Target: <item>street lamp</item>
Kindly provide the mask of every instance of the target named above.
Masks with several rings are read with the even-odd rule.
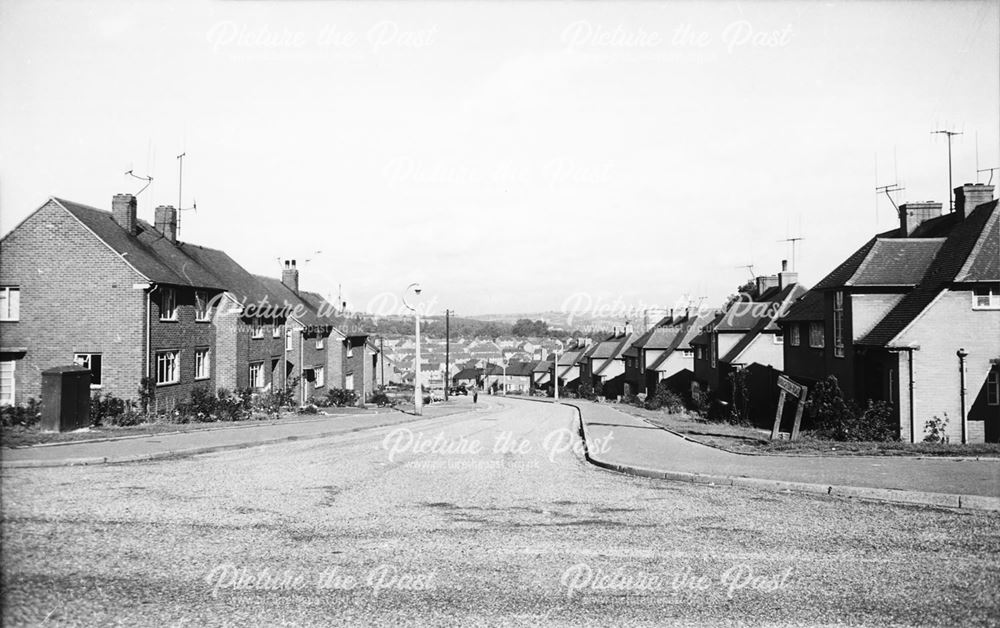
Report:
[[[412,283],[405,289],[402,300],[405,306],[415,314],[415,352],[414,375],[414,403],[416,415],[422,415],[422,407],[423,403],[420,371],[421,373],[420,332],[420,314],[419,310],[409,304],[406,298],[408,293],[412,290],[416,296],[420,295],[422,289],[419,283]]]
[[[553,367],[554,395],[554,399],[558,404],[559,398],[559,359],[562,353],[562,346],[560,349],[554,352]]]

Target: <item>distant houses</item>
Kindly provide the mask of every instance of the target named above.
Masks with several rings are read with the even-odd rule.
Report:
[[[366,333],[345,333],[336,327],[332,307],[315,294],[300,291],[294,260],[285,262],[281,279],[252,275],[222,251],[177,240],[177,208],[157,207],[153,225],[138,218],[136,197],[122,193],[113,197],[110,211],[51,197],[0,240],[0,403],[20,404],[40,395],[42,370],[74,363],[90,368],[92,391],[135,400],[144,387],[154,410],[170,410],[187,400],[194,389],[251,389],[260,393],[293,386],[302,404],[336,386],[355,390],[362,401],[374,389],[374,362]]]

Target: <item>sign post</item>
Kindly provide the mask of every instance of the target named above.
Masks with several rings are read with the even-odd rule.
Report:
[[[771,435],[771,440],[779,438],[782,417],[787,396],[791,395],[797,402],[794,424],[790,436],[790,440],[794,440],[798,438],[805,403],[808,391],[807,387],[796,383],[784,375],[778,377],[777,385],[780,391],[776,413]]]

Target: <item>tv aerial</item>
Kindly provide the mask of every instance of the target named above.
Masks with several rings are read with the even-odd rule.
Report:
[[[146,182],[146,184],[136,192],[132,195],[137,197],[143,191],[150,185],[153,179],[151,176],[142,176],[136,175],[132,169],[130,169],[124,173],[124,174],[133,178]]]

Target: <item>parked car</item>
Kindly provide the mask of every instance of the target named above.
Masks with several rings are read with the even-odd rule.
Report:
[[[469,395],[468,388],[463,383],[462,385],[458,385],[450,387],[450,395]]]

